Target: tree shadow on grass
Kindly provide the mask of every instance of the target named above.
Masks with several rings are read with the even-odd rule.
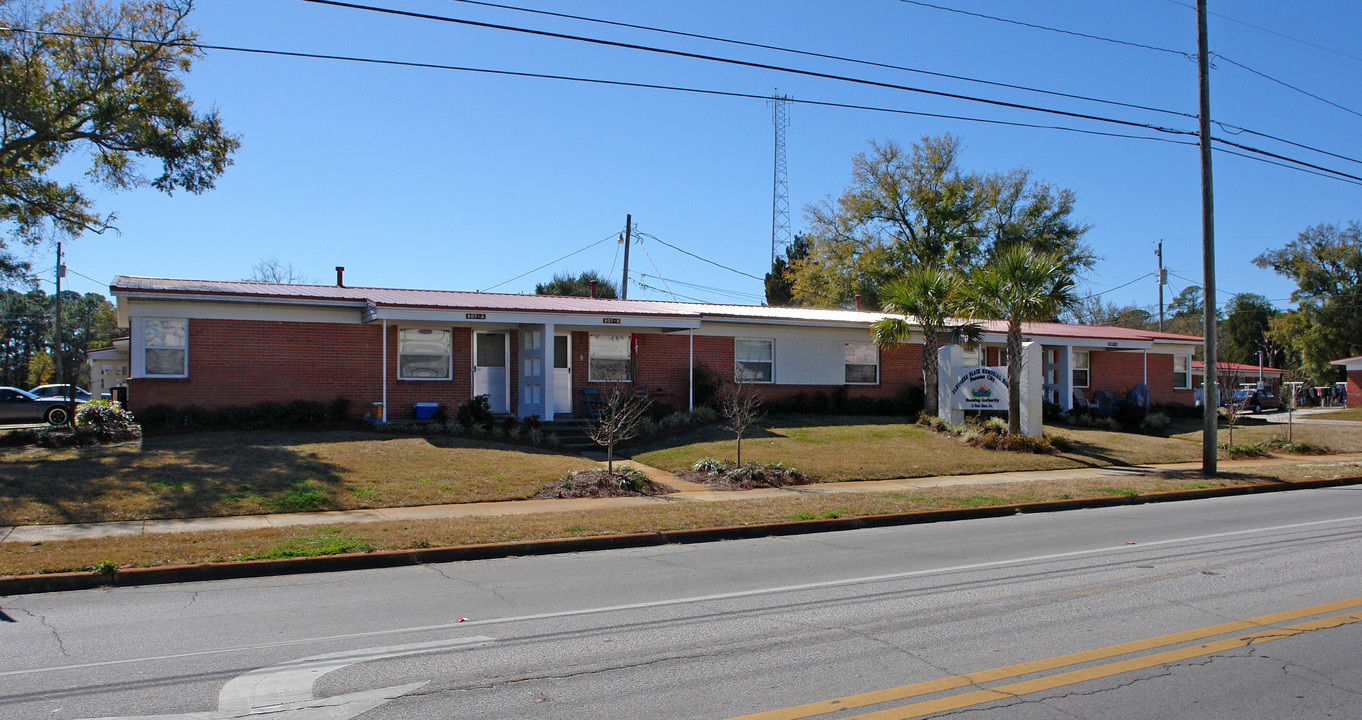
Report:
[[[1089,467],[1129,466],[1132,465],[1127,458],[1120,458],[1109,452],[1109,448],[1093,443],[1069,438],[1064,439],[1070,448],[1062,453],[1065,457],[1084,466]]]
[[[1158,473],[1157,477],[1161,479],[1184,481],[1201,481],[1207,487],[1215,487],[1226,485],[1276,483],[1290,485],[1291,481],[1269,475],[1244,471],[1218,472],[1214,475],[1208,477],[1203,474],[1200,469],[1187,469],[1183,470],[1166,470]]]
[[[343,469],[322,459],[316,452],[302,452],[293,447],[313,440],[300,441],[296,435],[255,432],[217,432],[154,438],[115,446],[50,450],[31,449],[7,453],[0,461],[0,524],[67,523],[231,515],[247,513],[327,509],[343,477]]]

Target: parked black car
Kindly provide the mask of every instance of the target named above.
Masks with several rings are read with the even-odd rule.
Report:
[[[1238,412],[1251,412],[1260,415],[1264,410],[1281,411],[1284,406],[1283,399],[1265,390],[1237,390],[1233,396],[1233,402]]]
[[[0,423],[25,423],[46,422],[52,425],[64,425],[73,417],[75,408],[80,402],[72,404],[61,398],[40,398],[22,389],[11,387],[0,387]]]

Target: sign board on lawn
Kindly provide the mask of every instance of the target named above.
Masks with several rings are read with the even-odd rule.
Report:
[[[952,390],[954,407],[970,410],[1007,411],[1008,405],[1007,367],[978,367],[966,370],[958,375]]]

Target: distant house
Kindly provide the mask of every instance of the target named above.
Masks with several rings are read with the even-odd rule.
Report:
[[[1350,408],[1357,407],[1362,407],[1362,356],[1359,356],[1332,361],[1332,365],[1344,366],[1346,373],[1346,407]]]
[[[112,392],[113,388],[126,386],[129,375],[128,369],[129,361],[129,338],[114,338],[111,347],[88,351],[87,358],[90,365],[90,385],[89,390],[96,399]]]
[[[693,405],[692,368],[704,364],[726,379],[742,378],[768,400],[844,389],[847,397],[894,398],[922,386],[921,341],[882,351],[870,342],[870,325],[882,314],[857,311],[357,287],[169,279],[118,276],[111,285],[121,325],[128,328],[129,405],[135,411],[159,404],[211,408],[273,401],[349,399],[352,412],[387,419],[413,418],[415,403],[437,403],[451,410],[476,395],[487,395],[494,412],[553,420],[582,413],[583,390],[627,382],[633,391],[683,412]],[[1038,323],[1025,326],[1026,339],[1042,343],[1049,399],[1069,408],[1076,392],[1089,397],[1101,389],[1123,397],[1136,384],[1148,384],[1153,402],[1192,403],[1191,355],[1201,338],[1120,328]],[[1005,323],[989,322],[983,345],[969,353],[976,364],[1004,364]]]
[[[1242,386],[1250,386],[1257,387],[1260,380],[1263,388],[1280,395],[1281,382],[1287,370],[1283,369],[1239,363],[1217,362],[1218,374],[1224,379],[1232,376],[1236,389]],[[1192,364],[1194,379],[1194,387],[1201,388],[1205,373],[1205,361],[1195,360]]]

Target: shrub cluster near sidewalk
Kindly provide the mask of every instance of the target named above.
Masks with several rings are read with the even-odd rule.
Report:
[[[88,446],[136,440],[142,436],[142,429],[131,413],[115,403],[101,400],[82,404],[77,410],[72,427],[47,427],[37,430],[16,430],[0,435],[0,447],[18,447],[34,445],[49,448]]]
[[[982,449],[1041,454],[1054,454],[1070,450],[1071,446],[1063,437],[1045,436],[1038,438],[1009,434],[1006,420],[996,416],[979,419],[970,417],[963,424],[953,425],[936,416],[922,416],[919,420],[919,425],[958,438],[968,445]]]

